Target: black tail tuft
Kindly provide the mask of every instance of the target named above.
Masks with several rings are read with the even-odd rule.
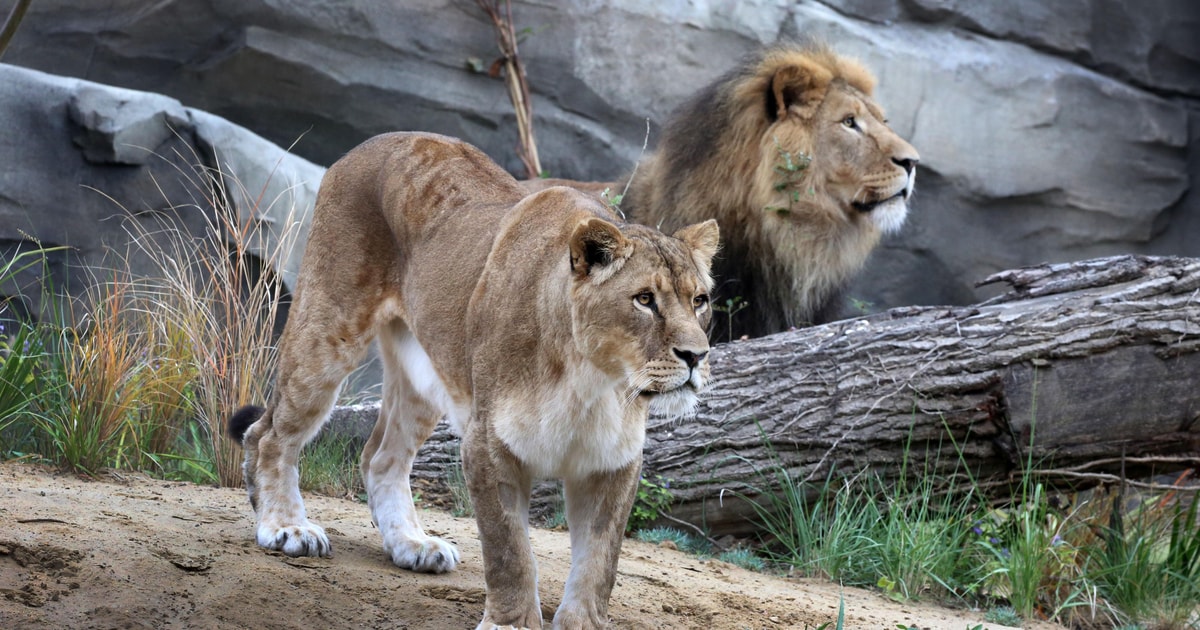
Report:
[[[227,431],[230,436],[240,443],[242,442],[245,434],[249,427],[261,417],[266,410],[261,407],[249,405],[243,407],[236,411],[228,421],[227,426]]]

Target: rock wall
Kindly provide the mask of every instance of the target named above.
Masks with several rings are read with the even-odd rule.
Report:
[[[514,2],[515,21],[529,30],[520,47],[532,87],[539,148],[546,170],[557,177],[610,178],[630,169],[640,153],[647,117],[651,123],[651,145],[662,120],[683,98],[754,47],[783,38],[819,37],[866,62],[880,77],[878,96],[894,126],[923,154],[912,220],[903,233],[886,241],[851,294],[880,308],[905,304],[968,303],[984,296],[973,283],[1002,268],[1120,253],[1200,254],[1200,199],[1191,185],[1200,175],[1200,6],[1192,0],[1064,0],[1060,1],[870,0],[699,2],[565,0],[554,3]],[[480,72],[497,54],[490,26],[472,0],[410,0],[400,4],[341,0],[189,0],[185,2],[42,0],[34,4],[3,61],[59,74],[158,93],[229,119],[317,163],[327,164],[371,134],[398,129],[434,130],[474,142],[516,174],[520,170],[514,121],[503,83]],[[67,223],[76,221],[76,191],[53,207]],[[0,223],[15,215],[7,188],[0,191]],[[30,141],[6,115],[3,134]],[[53,171],[60,181],[77,182],[77,173]],[[14,0],[0,0],[4,14]]]
[[[252,226],[258,236],[248,251],[262,262],[271,261],[283,234],[295,231],[302,238],[323,169],[224,119],[185,106],[171,98],[0,64],[0,205],[0,260],[9,261],[20,251],[67,246],[47,255],[47,265],[35,264],[0,286],[0,293],[11,309],[0,317],[37,317],[43,313],[43,284],[82,300],[96,280],[110,280],[128,268],[134,275],[162,274],[161,267],[133,240],[160,240],[164,230],[177,230],[200,246],[224,246],[223,238],[214,237],[218,207],[232,210],[240,226]],[[274,262],[283,282],[291,286],[298,271],[302,248],[294,248]]]

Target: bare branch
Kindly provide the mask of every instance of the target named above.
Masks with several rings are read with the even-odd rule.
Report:
[[[518,154],[527,169],[527,177],[532,179],[540,176],[542,172],[533,129],[533,118],[530,92],[525,72],[518,51],[518,39],[513,25],[511,0],[476,0],[477,5],[485,12],[493,23],[501,56],[493,66],[489,74],[496,76],[502,67],[511,102],[515,112],[520,142]]]
[[[10,43],[32,0],[17,0],[6,19],[0,32],[0,58],[2,58],[5,51]]]

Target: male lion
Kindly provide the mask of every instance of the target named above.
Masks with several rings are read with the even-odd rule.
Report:
[[[839,293],[861,268],[882,234],[897,231],[905,220],[919,154],[887,126],[883,111],[871,98],[874,79],[864,67],[825,48],[781,45],[761,51],[695,94],[666,122],[656,151],[635,173],[620,207],[632,221],[667,229],[714,217],[719,223],[723,241],[722,255],[714,263],[720,299],[741,297],[749,306],[733,318],[733,336],[759,336],[831,319],[836,313]],[[575,185],[584,191],[620,193],[625,183],[589,184],[550,180],[532,180],[524,184],[532,191],[553,184]],[[728,333],[722,320],[713,331],[714,339]]]
[[[526,196],[516,181],[472,145],[434,134],[395,133],[372,138],[332,165],[322,182],[291,312],[280,345],[280,372],[268,408],[244,407],[230,420],[230,431],[245,447],[244,477],[257,518],[257,544],[293,556],[331,554],[324,529],[308,521],[298,487],[298,454],[328,416],[341,382],[361,358],[372,336],[378,339],[385,372],[380,416],[361,458],[371,512],[392,562],[404,568],[434,573],[452,570],[460,558],[454,545],[423,533],[412,500],[408,478],[415,454],[443,414],[462,436],[462,460],[481,538],[487,594],[481,629],[507,625],[540,629],[542,622],[527,528],[531,481],[541,476],[564,479],[573,564],[553,624],[562,628],[604,627],[625,523],[636,493],[648,409],[679,415],[692,409],[707,380],[710,264],[719,240],[713,220],[679,229],[671,238],[643,225],[622,224],[596,199],[569,188],[551,188]]]

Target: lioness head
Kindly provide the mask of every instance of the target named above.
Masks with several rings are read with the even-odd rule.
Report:
[[[765,105],[756,112],[749,110],[765,127],[760,136],[760,158],[755,181],[767,211],[775,210],[786,219],[794,212],[793,220],[810,221],[804,209],[823,206],[832,218],[852,223],[864,222],[884,233],[897,231],[903,224],[914,185],[918,152],[890,128],[882,108],[870,97],[875,83],[870,73],[857,62],[822,49],[801,50],[782,48],[767,51],[758,65],[755,80],[740,83],[738,99],[754,99]]]
[[[709,377],[707,328],[710,322],[711,260],[718,247],[718,224],[712,220],[682,228],[668,237],[651,228],[633,224],[619,226],[594,216],[578,224],[570,239],[570,261],[574,277],[571,325],[577,349],[607,375],[626,380],[628,400],[647,398],[653,411],[675,416],[691,412]]]

